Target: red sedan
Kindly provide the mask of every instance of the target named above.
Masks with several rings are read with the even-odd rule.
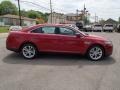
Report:
[[[85,55],[92,60],[99,60],[103,58],[105,56],[109,56],[112,54],[113,48],[112,42],[102,37],[97,36],[93,35],[89,35],[82,32],[72,27],[60,24],[59,25],[55,25],[41,24],[43,25],[38,25],[24,29],[20,31],[11,31],[7,39],[6,44],[6,48],[9,50],[22,53],[22,54],[25,58],[30,59],[35,58],[38,52],[51,52],[68,53],[74,53],[78,54]]]

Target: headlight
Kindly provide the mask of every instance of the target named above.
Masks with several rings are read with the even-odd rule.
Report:
[[[112,45],[112,41],[105,41],[105,44]]]

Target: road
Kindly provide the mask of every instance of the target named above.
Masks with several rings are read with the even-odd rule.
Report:
[[[10,51],[6,50],[5,45],[6,35],[1,35],[0,38],[0,90],[120,90],[120,34],[118,33],[96,33],[94,32],[90,34],[94,34],[106,37],[113,41],[114,46],[114,50],[112,56],[104,59],[105,60],[95,62],[87,60],[86,58],[78,55],[72,55],[44,54],[41,56],[31,61],[23,59],[20,55]]]

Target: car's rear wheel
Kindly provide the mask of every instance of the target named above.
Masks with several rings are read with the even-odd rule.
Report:
[[[37,53],[37,50],[35,46],[31,44],[27,44],[23,45],[23,46],[21,50],[21,52],[24,58],[28,59],[32,59],[36,57]]]
[[[92,60],[97,61],[103,58],[104,54],[104,49],[100,46],[96,46],[98,45],[94,46],[89,49],[87,54],[88,58],[90,58]]]

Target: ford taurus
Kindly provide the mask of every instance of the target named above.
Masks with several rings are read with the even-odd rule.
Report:
[[[6,47],[7,49],[12,51],[19,52],[23,55],[23,57],[27,59],[31,59],[36,57],[37,53],[42,52],[50,52],[67,53],[74,53],[82,55],[86,55],[89,59],[94,60],[96,61],[101,59],[106,56],[110,56],[112,54],[113,48],[112,42],[105,38],[98,36],[86,34],[80,31],[75,28],[67,26],[62,24],[56,25],[41,24],[39,25],[38,25],[31,27],[18,31],[12,31],[10,32],[6,41]]]

